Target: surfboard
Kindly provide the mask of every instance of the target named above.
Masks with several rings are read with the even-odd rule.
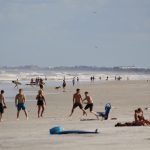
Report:
[[[21,85],[21,82],[20,82],[13,80],[12,83],[16,84]]]
[[[35,83],[29,83],[25,85],[32,85],[30,86],[35,85],[39,85]]]

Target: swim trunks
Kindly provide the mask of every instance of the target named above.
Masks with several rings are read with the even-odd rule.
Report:
[[[26,109],[26,107],[24,103],[19,103],[17,106],[17,110],[20,111],[21,109],[24,110]]]
[[[89,108],[90,108],[90,112],[93,111],[93,103],[89,104],[88,103],[85,107],[85,111],[86,110]]]
[[[4,113],[4,109],[2,104],[0,102],[0,113],[3,114]]]
[[[79,107],[81,109],[83,109],[83,107],[81,103],[76,103],[73,105],[73,109],[76,109],[74,108]]]

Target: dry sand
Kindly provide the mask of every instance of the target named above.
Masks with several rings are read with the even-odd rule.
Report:
[[[8,108],[5,112],[3,118],[3,122],[0,123],[0,150],[32,150],[69,149],[74,150],[78,149],[93,150],[97,149],[110,150],[150,150],[150,127],[113,127],[118,122],[133,121],[134,108],[135,109],[139,107],[143,109],[150,106],[150,84],[145,81],[112,81],[114,82],[109,81],[104,83],[96,83],[92,84],[80,85],[73,87],[67,87],[66,92],[62,92],[61,89],[57,91],[53,88],[45,87],[47,105],[46,110],[43,118],[37,119],[37,112],[36,101],[27,102],[29,115],[29,121],[26,120],[23,112],[21,112],[20,119],[19,121],[16,121],[16,109],[13,102],[7,103]],[[109,101],[112,105],[112,109],[109,118],[109,120],[105,121],[100,120],[86,121],[79,121],[82,117],[82,112],[77,108],[71,118],[67,118],[70,113],[72,105],[72,96],[76,89],[80,87],[82,95],[87,90],[93,98],[94,102],[94,111],[104,111],[104,105]],[[67,130],[77,130],[81,129],[86,130],[94,130],[99,127],[100,134],[86,135],[79,135],[75,134],[69,135],[49,135],[49,129],[56,125],[63,126]],[[145,117],[150,120],[150,108],[144,111]],[[88,116],[84,118],[95,119],[95,116],[89,113],[88,112]],[[35,94],[31,96],[27,96],[27,99],[31,99],[35,98]],[[117,120],[111,120],[111,118],[116,116]],[[28,87],[30,91],[32,87]]]

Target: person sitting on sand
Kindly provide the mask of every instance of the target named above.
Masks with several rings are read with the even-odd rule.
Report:
[[[139,109],[135,110],[134,119],[135,117],[135,122],[140,124],[143,125],[150,125],[150,121],[146,120],[144,117],[143,110],[141,108],[137,108]]]
[[[86,112],[83,107],[82,102],[82,98],[80,93],[80,89],[77,89],[75,94],[73,96],[73,107],[70,115],[71,117],[73,113],[75,108],[78,107],[83,111],[83,115],[86,115],[84,114],[88,115],[87,114]]]
[[[0,97],[0,123],[2,120],[2,115],[4,112],[4,108],[7,108],[5,103],[4,90],[1,90]]]
[[[26,101],[25,96],[22,89],[19,89],[19,93],[16,95],[15,100],[15,104],[17,108],[17,120],[19,120],[19,116],[21,109],[24,110],[25,115],[27,120],[28,120],[28,115],[26,109],[25,103]]]
[[[129,122],[121,123],[120,122],[115,125],[115,127],[124,126],[150,126],[150,121],[149,121],[144,118],[143,111],[141,108],[139,108],[135,110],[134,117],[135,120],[133,122]]]
[[[97,118],[98,120],[99,118],[97,113],[93,111],[93,100],[91,96],[89,96],[87,91],[83,94],[85,94],[85,98],[83,99],[83,103],[86,99],[87,103],[87,104],[84,109],[86,110],[89,109],[91,113],[93,113]]]
[[[46,103],[44,95],[43,96],[43,92],[44,91],[40,90],[39,89],[38,94],[36,97],[38,108],[38,118],[43,117],[43,115],[45,108]]]

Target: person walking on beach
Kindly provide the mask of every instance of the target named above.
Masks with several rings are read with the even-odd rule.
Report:
[[[86,110],[89,109],[91,113],[95,115],[97,118],[98,120],[99,118],[97,113],[93,111],[93,101],[92,97],[88,95],[89,93],[87,91],[83,94],[85,94],[85,98],[83,99],[83,103],[86,99],[87,103],[87,104],[84,109]]]
[[[107,82],[109,79],[108,75],[106,78]]]
[[[93,81],[93,77],[91,75],[90,79],[92,83]]]
[[[15,84],[15,87],[13,88],[16,88],[16,86],[18,90],[18,85],[22,85],[21,84],[18,79],[17,77],[17,80],[11,82]]]
[[[43,96],[43,92],[44,91],[40,90],[39,89],[38,94],[36,97],[38,108],[38,118],[43,117],[43,114],[45,109],[46,103],[44,95]]]
[[[4,108],[7,108],[5,103],[4,90],[1,90],[0,97],[0,123],[2,120],[2,115],[4,112]]]
[[[17,120],[19,120],[19,116],[21,109],[24,110],[25,115],[27,120],[28,120],[28,115],[26,109],[25,103],[26,101],[25,96],[22,89],[19,89],[19,93],[16,95],[15,100],[15,104],[17,108]]]
[[[78,107],[83,111],[83,115],[86,115],[84,114],[88,115],[87,114],[86,112],[83,107],[82,102],[82,98],[80,93],[80,89],[77,89],[75,94],[73,96],[73,105],[72,110],[70,115],[71,117],[73,113],[75,108]]]
[[[62,86],[63,88],[63,92],[65,92],[66,84],[66,82],[64,78]]]
[[[73,87],[75,84],[75,76],[72,81]]]
[[[41,91],[42,90],[44,93],[44,88],[43,84],[40,84],[39,86]]]

